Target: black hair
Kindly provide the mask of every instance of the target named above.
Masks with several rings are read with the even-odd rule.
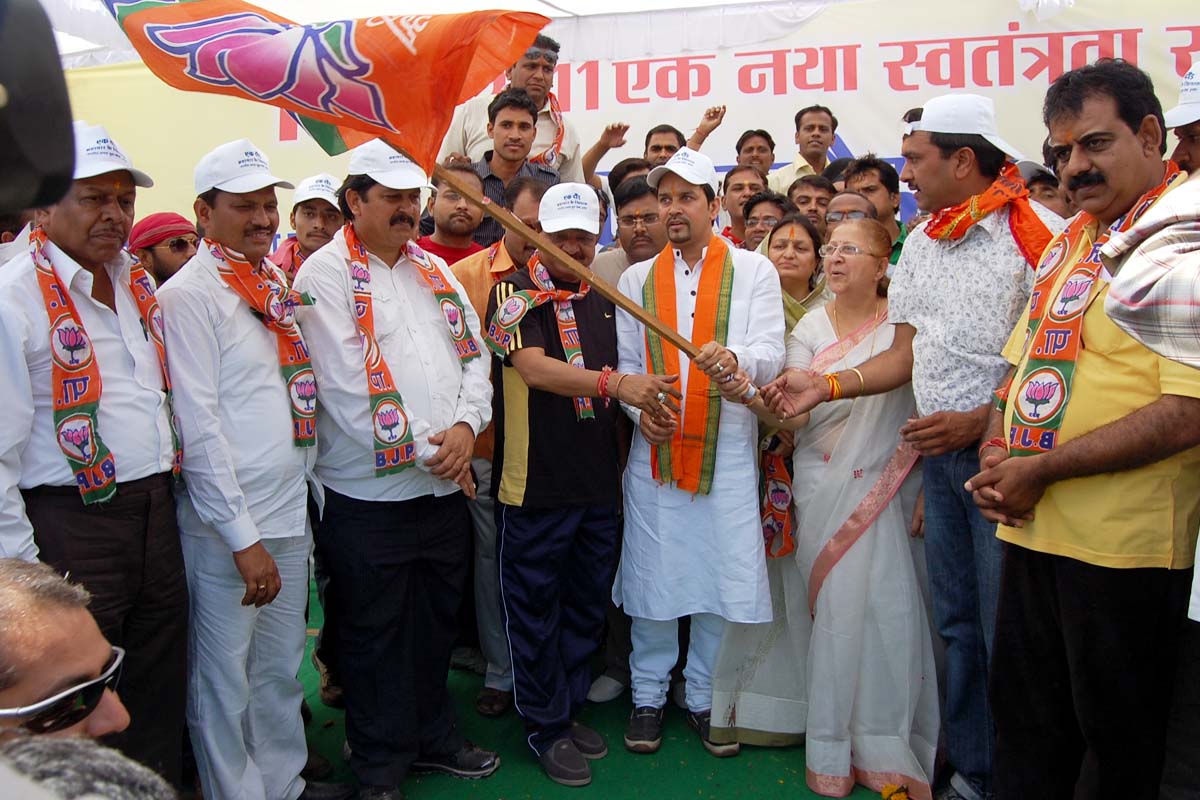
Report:
[[[507,108],[514,108],[527,111],[531,116],[535,126],[540,109],[524,89],[508,88],[501,92],[489,103],[487,111],[489,124],[494,124],[500,111]]]
[[[832,181],[822,175],[805,175],[795,179],[788,188],[786,193],[789,197],[799,186],[806,185],[828,193],[832,196],[838,192]]]
[[[735,165],[726,173],[722,183],[722,189],[727,191],[730,178],[736,173],[748,170],[753,171],[765,187],[767,182],[767,177],[758,167],[751,165],[743,165],[739,166]]]
[[[1053,188],[1057,189],[1060,184],[1059,180],[1052,174],[1046,171],[1038,170],[1026,181],[1027,187],[1031,188],[1037,184],[1045,184]]]
[[[522,194],[527,192],[532,194],[534,200],[540,203],[543,196],[548,187],[543,181],[527,176],[513,178],[504,189],[503,200],[503,207],[511,211]]]
[[[644,145],[644,151],[648,148],[651,138],[656,134],[672,134],[677,138],[679,147],[681,148],[686,146],[687,140],[683,133],[675,127],[668,124],[660,124],[650,129],[646,135]]]
[[[745,131],[736,142],[735,151],[739,155],[744,145],[749,139],[757,137],[765,139],[773,152],[775,148],[775,143],[770,133],[765,130],[759,129]]]
[[[599,202],[602,219],[602,222],[606,220],[611,203],[609,196],[602,188],[594,186],[590,184],[586,184],[594,191]]]
[[[377,185],[377,181],[366,174],[347,176],[337,193],[338,204],[339,208],[346,219],[353,220],[354,215],[347,201],[347,191],[352,190],[364,197],[371,187]]]
[[[547,50],[552,51],[557,54],[560,50],[560,44],[555,40],[550,37],[543,34],[538,34],[535,39],[532,48]]]
[[[938,148],[943,158],[948,158],[960,149],[970,149],[973,153],[982,176],[993,179],[997,178],[1007,159],[1006,155],[998,148],[979,134],[964,134],[937,132],[930,132],[930,142]],[[915,108],[905,113],[902,121],[909,123],[921,121],[923,114],[923,108]]]
[[[11,234],[15,237],[22,229],[26,223],[24,212],[13,212],[15,213],[0,214],[0,234],[5,233]]]
[[[838,125],[838,121],[832,110],[825,106],[817,104],[800,109],[796,114],[794,119],[796,132],[800,131],[803,116],[810,113],[822,113],[826,114],[830,117],[832,131],[836,133]]]
[[[753,207],[764,202],[772,203],[778,206],[781,212],[781,217],[797,212],[797,208],[784,195],[768,190],[757,193],[750,197],[743,206],[743,218],[748,218]]]
[[[618,212],[626,205],[631,202],[646,197],[656,197],[655,189],[649,186],[645,176],[635,176],[619,184],[614,191],[614,204]]]
[[[842,180],[848,183],[852,178],[874,171],[878,173],[881,183],[889,193],[899,194],[899,176],[893,165],[870,152],[865,155],[853,160],[846,168],[842,175]]]
[[[844,174],[846,169],[854,159],[847,157],[842,157],[831,161],[822,172],[822,176],[828,179],[832,182],[844,179]]]
[[[441,164],[443,169],[471,175],[482,184],[482,180],[471,163],[460,159],[449,159]],[[440,189],[444,181],[435,172],[431,179],[434,189]]]
[[[1094,63],[1064,73],[1051,84],[1046,94],[1043,109],[1043,121],[1046,126],[1063,115],[1076,116],[1080,114],[1085,100],[1099,96],[1112,98],[1115,102],[1118,116],[1133,132],[1137,132],[1146,116],[1154,116],[1164,134],[1166,130],[1161,104],[1155,94],[1153,83],[1148,74],[1124,59],[1102,58]],[[1166,153],[1165,135],[1161,135],[1159,144],[1160,156]]]
[[[197,195],[197,199],[202,201],[210,208],[214,208],[217,198],[222,191],[214,187],[207,190],[201,194]]]
[[[608,177],[609,187],[615,194],[617,187],[624,182],[629,172],[640,170],[648,170],[652,168],[650,162],[643,158],[636,157],[634,158],[627,158],[620,161],[610,170]]]

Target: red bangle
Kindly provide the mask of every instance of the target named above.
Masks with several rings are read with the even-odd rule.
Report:
[[[1003,449],[1007,452],[1008,444],[1002,437],[993,437],[980,446],[977,452],[977,455],[981,460],[983,451],[991,447],[997,447]]]
[[[608,388],[608,383],[613,371],[610,366],[605,365],[601,370],[600,374],[597,381],[597,393],[599,397],[607,400],[609,399]]]

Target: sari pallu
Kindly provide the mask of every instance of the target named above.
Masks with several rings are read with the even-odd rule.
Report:
[[[928,798],[939,724],[931,639],[908,540],[908,526],[919,483],[913,451],[899,448],[899,429],[915,410],[909,386],[882,395],[822,404],[813,411],[809,425],[796,433],[793,492],[798,521],[794,556],[768,562],[775,619],[771,624],[730,626],[723,641],[714,680],[713,740],[773,745],[806,741],[807,784],[821,795],[845,796],[857,782],[879,791],[886,783],[907,784],[913,798]],[[876,332],[873,323],[819,351],[807,368],[824,373],[856,366],[890,345],[893,329],[883,320]],[[815,312],[799,323],[789,347],[828,343],[834,337],[827,315]]]

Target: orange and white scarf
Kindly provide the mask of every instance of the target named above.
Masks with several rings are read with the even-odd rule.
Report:
[[[559,101],[553,92],[548,92],[548,98],[550,115],[556,127],[555,139],[549,147],[541,153],[529,156],[528,161],[532,163],[541,164],[556,170],[561,169],[561,153],[563,145],[565,132],[565,124]]]

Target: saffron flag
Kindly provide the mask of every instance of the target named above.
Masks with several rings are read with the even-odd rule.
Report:
[[[429,173],[456,105],[476,95],[521,56],[550,19],[530,12],[486,11],[447,15],[388,15],[303,25],[239,0],[103,0],[149,69],[164,82],[179,89],[242,97],[285,109],[298,119],[327,153],[334,155],[378,136],[406,153]]]

